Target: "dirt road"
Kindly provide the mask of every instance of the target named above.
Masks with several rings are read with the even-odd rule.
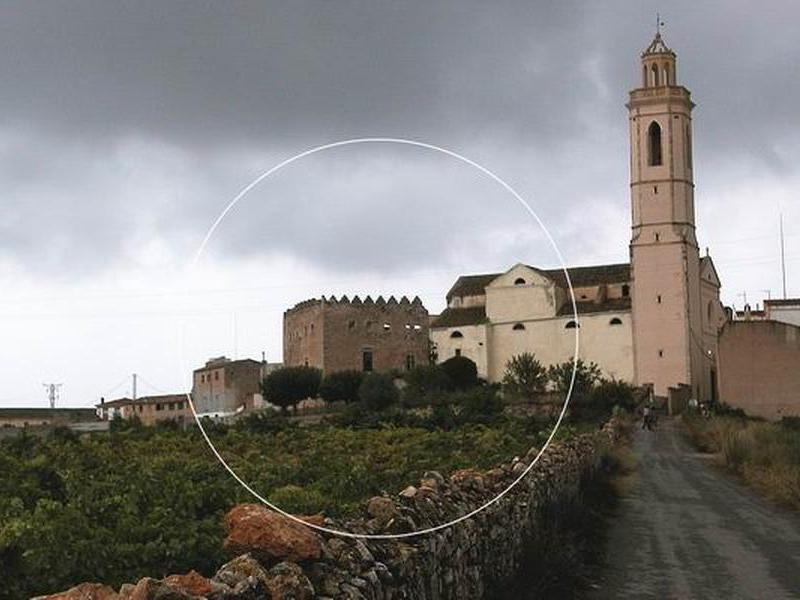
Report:
[[[714,467],[708,457],[694,452],[683,440],[676,422],[663,421],[657,432],[636,431],[633,448],[638,462],[638,473],[630,493],[623,498],[611,524],[607,548],[607,568],[594,598],[723,599],[767,599],[800,598],[800,516],[772,505]]]

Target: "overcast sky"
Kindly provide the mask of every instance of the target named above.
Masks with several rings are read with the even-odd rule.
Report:
[[[63,382],[63,405],[82,406],[130,392],[130,373],[140,373],[140,393],[186,391],[192,369],[216,354],[281,360],[281,311],[306,297],[335,293],[419,295],[432,313],[442,309],[445,293],[459,273],[502,271],[518,261],[550,268],[560,264],[538,225],[501,187],[471,167],[429,150],[378,143],[338,148],[295,162],[255,187],[221,223],[194,270],[186,270],[212,222],[243,187],[270,167],[308,148],[348,138],[383,136],[420,140],[456,151],[492,170],[523,194],[553,236],[568,265],[628,261],[629,226],[626,93],[639,82],[639,53],[654,36],[655,2],[346,2],[212,2],[159,0],[155,2],[3,2],[0,6],[0,366],[0,406],[47,404],[42,382]],[[738,305],[781,294],[777,218],[784,212],[789,295],[800,295],[800,78],[796,41],[800,6],[792,0],[761,2],[727,1],[670,1],[663,37],[678,54],[678,78],[693,92],[697,221],[700,245],[709,246],[723,282],[723,300]]]

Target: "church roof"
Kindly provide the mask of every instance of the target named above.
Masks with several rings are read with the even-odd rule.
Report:
[[[573,287],[586,287],[603,284],[614,283],[624,283],[630,281],[630,263],[620,263],[616,264],[576,267],[567,267]],[[486,286],[503,273],[485,274],[460,276],[447,294],[447,300],[454,296],[475,296],[484,295]],[[568,288],[563,269],[537,269],[564,289]]]
[[[661,36],[660,32],[657,32],[654,38],[647,48],[642,52],[642,56],[653,54],[674,54],[673,50],[672,50],[666,45]]]
[[[585,314],[604,312],[623,312],[631,310],[631,297],[618,298],[608,299],[601,302],[589,301],[577,301],[576,305],[578,316]],[[568,316],[573,315],[573,308],[571,302],[565,302],[559,311],[557,316]]]
[[[429,326],[433,328],[456,327],[481,324],[487,322],[485,310],[485,306],[475,306],[477,307],[457,308],[446,308]]]

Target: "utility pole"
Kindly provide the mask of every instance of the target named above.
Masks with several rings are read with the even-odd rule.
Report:
[[[63,384],[61,383],[43,383],[43,385],[47,391],[49,402],[50,408],[53,409],[55,408],[56,402],[60,397],[60,389]]]
[[[786,278],[785,255],[785,243],[784,236],[783,219],[783,215],[784,214],[780,213],[780,235],[781,257],[782,285],[783,299],[787,299],[786,284]]]
[[[135,401],[137,398],[137,374],[133,372],[132,379],[132,399]]]

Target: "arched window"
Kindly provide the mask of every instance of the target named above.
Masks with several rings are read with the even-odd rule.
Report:
[[[521,323],[517,323],[511,328],[515,331],[520,331],[525,330],[525,325]]]
[[[648,129],[648,164],[651,166],[657,166],[662,165],[662,154],[661,131],[660,125],[656,121],[652,121]]]
[[[664,85],[671,85],[670,68],[668,63],[664,63],[663,67],[664,81]]]
[[[653,86],[657,86],[656,87],[660,85],[659,78],[659,70],[656,64],[653,64],[651,69],[652,73],[652,80]]]
[[[577,322],[573,320],[571,320],[566,323],[565,328],[565,329],[569,329],[578,328],[579,326]]]
[[[622,320],[616,316],[609,321],[609,325],[614,326],[618,325],[622,325]]]
[[[713,301],[709,301],[707,307],[707,319],[708,323],[712,323],[711,322],[713,311]]]
[[[514,285],[525,285],[526,283],[525,279],[521,278],[517,278],[514,282]]]
[[[648,87],[648,76],[647,67],[643,65],[643,76],[642,83],[643,87]]]
[[[456,330],[451,333],[450,338],[463,338],[463,334],[460,331]]]

